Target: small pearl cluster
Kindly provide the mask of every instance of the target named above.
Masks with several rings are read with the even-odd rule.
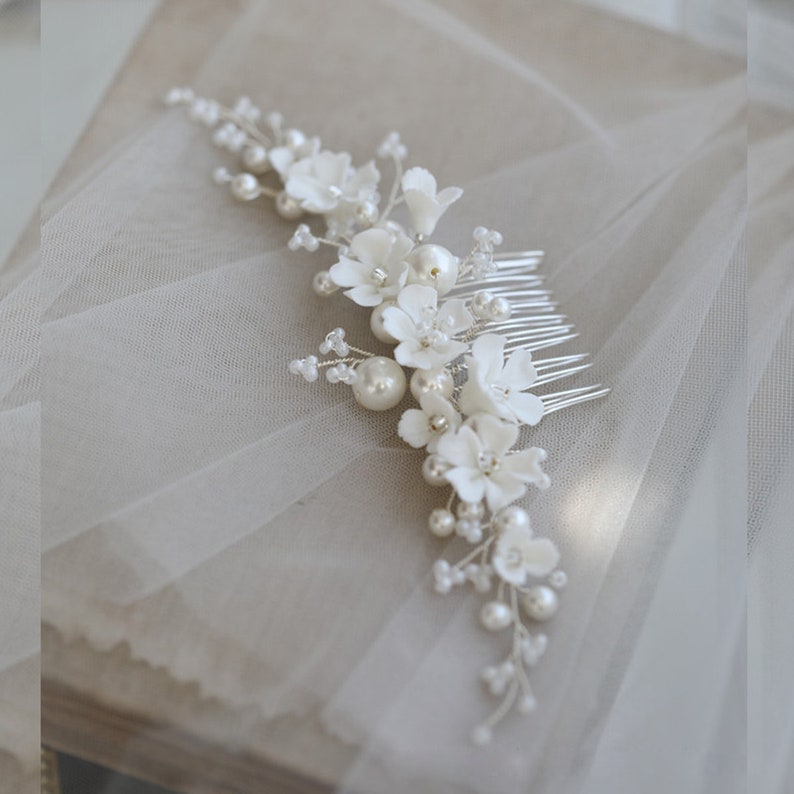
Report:
[[[535,635],[529,635],[521,641],[520,648],[523,660],[525,664],[531,667],[536,665],[545,652],[548,644],[547,636],[543,633]]]
[[[437,593],[444,594],[449,593],[453,586],[463,584],[466,580],[465,574],[457,567],[450,566],[448,562],[444,560],[438,560],[434,565],[432,570],[435,580],[435,589]]]
[[[486,685],[491,694],[498,696],[504,695],[509,684],[514,680],[516,671],[515,664],[509,659],[497,666],[491,665],[484,668],[481,674],[481,678]]]
[[[342,383],[348,385],[352,385],[356,382],[357,376],[355,369],[344,363],[340,363],[331,367],[326,370],[326,377],[329,383]]]
[[[247,133],[239,128],[234,123],[228,122],[218,127],[212,137],[213,144],[230,152],[235,153],[241,152],[248,139]]]
[[[481,251],[478,251],[470,256],[470,266],[472,275],[476,279],[483,279],[496,272],[497,266],[492,255]]]
[[[345,340],[345,336],[346,332],[343,328],[339,327],[334,329],[326,335],[325,340],[320,344],[319,349],[320,353],[326,355],[332,351],[342,357],[347,356],[350,351],[350,346]]]
[[[188,88],[173,87],[168,91],[164,99],[166,105],[172,106],[182,104],[189,104],[195,99],[195,95],[192,89]]]
[[[495,247],[501,245],[503,241],[503,235],[495,230],[490,230],[482,226],[477,226],[473,232],[473,239],[477,242],[480,252],[492,253]]]
[[[319,375],[318,366],[318,358],[312,354],[302,359],[296,359],[291,361],[288,366],[288,369],[291,374],[301,375],[308,382],[316,381]]]
[[[461,501],[458,505],[456,511],[458,519],[455,528],[456,534],[462,537],[469,543],[474,544],[481,542],[483,535],[483,531],[481,523],[485,511],[484,506],[481,502],[474,503]]]
[[[311,232],[310,227],[306,224],[300,224],[296,229],[293,235],[287,243],[289,250],[294,251],[304,248],[310,252],[316,251],[319,247],[319,241]]]
[[[383,158],[391,157],[401,161],[407,156],[407,149],[402,142],[398,132],[392,131],[385,137],[376,150],[378,157]]]
[[[472,583],[476,591],[480,593],[485,593],[489,591],[492,585],[491,578],[493,574],[493,570],[491,566],[486,563],[482,564],[478,564],[470,563],[463,569],[466,579]]]
[[[262,114],[260,109],[254,104],[248,96],[240,96],[233,107],[233,113],[251,123],[255,123],[260,119]]]

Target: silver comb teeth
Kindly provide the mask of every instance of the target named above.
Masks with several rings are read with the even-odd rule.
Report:
[[[494,254],[493,259],[500,265],[497,273],[481,279],[467,280],[450,291],[449,297],[468,299],[481,289],[485,289],[495,297],[502,297],[510,301],[512,313],[509,319],[498,323],[487,323],[473,333],[471,338],[496,331],[508,339],[504,352],[506,356],[520,348],[533,352],[563,344],[578,337],[574,324],[566,322],[568,318],[556,312],[557,304],[551,300],[551,290],[542,288],[543,276],[535,272],[545,256],[543,251],[522,251]],[[564,380],[590,368],[589,353],[537,359],[533,362],[538,373],[536,387]],[[611,390],[599,383],[588,386],[553,392],[539,395],[544,405],[544,415],[604,396]]]

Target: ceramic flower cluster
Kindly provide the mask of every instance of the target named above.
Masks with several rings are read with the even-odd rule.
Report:
[[[409,389],[416,403],[402,411],[395,431],[408,445],[425,451],[422,473],[428,485],[449,490],[449,495],[428,517],[429,530],[440,539],[456,536],[471,548],[455,564],[440,559],[433,568],[436,591],[443,594],[467,583],[486,598],[479,617],[484,628],[492,632],[512,631],[506,657],[482,670],[482,681],[501,704],[471,734],[476,744],[488,743],[493,727],[514,707],[525,713],[536,706],[527,672],[544,654],[547,637],[526,627],[552,618],[567,577],[558,567],[559,552],[551,540],[535,536],[526,510],[517,504],[531,487],[545,490],[551,482],[542,468],[546,451],[521,444],[522,429],[536,425],[545,413],[541,399],[530,391],[538,378],[530,352],[519,347],[506,353],[507,338],[497,331],[511,316],[510,302],[477,287],[498,268],[492,252],[503,241],[499,233],[480,226],[473,231],[474,245],[463,258],[429,240],[440,220],[462,194],[460,187],[439,187],[435,177],[423,167],[403,168],[407,152],[397,133],[391,132],[377,148],[378,159],[390,161],[395,175],[385,198],[379,192],[381,173],[374,160],[356,167],[349,153],[324,149],[320,139],[286,127],[280,113],[263,114],[245,97],[229,108],[196,96],[188,89],[171,89],[166,102],[186,105],[192,117],[213,129],[213,143],[241,157],[243,170],[237,173],[219,167],[213,177],[241,201],[272,197],[278,214],[289,220],[315,217],[315,224],[300,223],[289,241],[290,250],[332,248],[336,262],[314,276],[315,293],[327,297],[339,291],[354,304],[369,311],[373,335],[394,347],[392,356],[380,356],[352,346],[341,326],[329,332],[316,353],[289,362],[289,371],[313,382],[324,372],[327,382],[348,385],[362,407],[378,411],[396,408]]]

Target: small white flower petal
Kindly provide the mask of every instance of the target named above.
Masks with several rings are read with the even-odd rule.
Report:
[[[484,381],[481,375],[481,365],[472,356],[467,356],[465,360],[467,365],[468,377],[461,390],[458,401],[463,413],[470,416],[480,412],[489,413],[496,413],[496,408],[493,390]]]
[[[373,228],[360,232],[353,237],[350,246],[350,252],[358,259],[372,266],[387,264],[393,243],[392,237],[389,232],[383,229]]]
[[[285,146],[280,147],[275,147],[269,150],[268,155],[268,159],[275,170],[283,177],[294,162],[294,156],[291,150]]]
[[[456,467],[446,472],[445,477],[452,484],[461,500],[469,502],[478,502],[482,499],[485,492],[485,479],[477,469],[462,467]],[[448,436],[444,436],[439,443],[439,449],[441,444]]]
[[[449,334],[458,334],[467,330],[473,325],[474,319],[466,306],[465,301],[458,299],[452,299],[444,302],[438,312],[437,322],[439,327]]]
[[[404,412],[398,424],[398,435],[407,443],[413,447],[418,448],[424,447],[433,437],[428,424],[428,415],[422,410],[414,409],[410,409]]]
[[[460,198],[464,191],[458,187],[448,187],[438,192],[437,199],[440,205],[445,209]]]
[[[479,437],[484,447],[501,458],[515,443],[518,437],[518,428],[513,424],[506,423],[495,417],[488,414],[479,414],[471,418],[471,424]]]
[[[517,478],[508,472],[500,471],[485,478],[485,495],[489,510],[495,512],[522,497],[526,492],[526,486]]]
[[[420,323],[424,318],[424,313],[428,308],[435,312],[437,306],[438,294],[436,290],[431,287],[417,284],[411,284],[404,287],[400,292],[397,298],[398,307],[415,323]]]
[[[345,291],[344,294],[360,306],[369,307],[374,307],[380,305],[383,301],[383,296],[374,286],[360,285]]]
[[[528,425],[535,425],[543,418],[544,409],[542,400],[536,395],[528,393],[519,392],[515,392],[508,397],[507,402],[512,412],[517,420]]]
[[[391,306],[384,310],[382,316],[384,329],[392,336],[399,341],[415,340],[417,350],[421,346],[416,338],[416,331],[415,324],[401,308]],[[404,287],[400,294],[405,291]]]
[[[472,345],[472,355],[480,365],[483,380],[487,383],[495,383],[500,378],[504,362],[503,353],[506,341],[505,337],[497,334],[486,334],[477,338]]]
[[[415,190],[434,195],[437,191],[437,183],[435,178],[428,170],[421,167],[413,167],[405,172],[402,177],[401,184],[403,191],[411,190]]]
[[[549,476],[541,469],[541,464],[546,458],[545,450],[535,447],[513,453],[505,457],[502,463],[502,469],[525,482],[534,484],[542,488],[548,486]]]
[[[530,351],[520,349],[513,352],[509,357],[503,369],[502,377],[505,383],[510,385],[511,388],[522,391],[530,387],[537,380],[537,373],[533,364]]]
[[[455,340],[449,340],[448,342],[435,348],[437,353],[438,365],[436,366],[441,366],[452,361],[457,358],[468,350],[468,344]]]
[[[531,539],[523,548],[524,567],[529,575],[537,577],[544,577],[553,571],[559,563],[560,554],[555,544],[547,538]]]
[[[339,261],[330,268],[329,272],[334,283],[339,286],[350,287],[357,286],[369,281],[369,276],[371,272],[371,267],[363,263],[345,256],[340,256]]]
[[[396,347],[394,353],[395,359],[403,366],[411,367],[423,370],[428,370],[437,367],[438,356],[434,354],[432,350],[424,348],[414,339],[408,339]],[[446,363],[442,361],[441,364]]]
[[[336,153],[328,150],[324,150],[315,155],[312,159],[313,166],[313,170],[319,180],[329,186],[333,186],[340,187],[344,180],[351,163],[351,154],[344,152]]]
[[[447,434],[440,440],[438,450],[441,456],[456,466],[465,466],[477,469],[479,465],[479,455],[483,448],[477,434],[469,427],[463,426],[456,434]]]

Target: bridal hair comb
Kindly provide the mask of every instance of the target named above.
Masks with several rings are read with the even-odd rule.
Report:
[[[481,226],[473,230],[473,248],[462,258],[429,240],[441,216],[463,195],[459,187],[438,188],[435,177],[422,167],[403,169],[407,151],[396,132],[389,133],[377,148],[377,157],[392,162],[395,177],[384,202],[377,192],[381,174],[373,161],[354,168],[350,154],[323,149],[319,139],[286,127],[280,113],[265,115],[245,96],[231,108],[197,96],[190,89],[174,88],[166,96],[167,105],[186,105],[191,118],[211,128],[214,144],[240,156],[244,170],[235,174],[221,166],[212,174],[216,183],[227,184],[236,200],[273,199],[277,213],[289,221],[317,215],[325,222],[322,232],[301,222],[287,244],[290,250],[332,248],[337,262],[312,278],[316,295],[329,296],[340,290],[352,303],[371,311],[370,327],[378,340],[395,345],[392,358],[352,346],[343,327],[333,328],[320,343],[318,353],[289,361],[289,371],[312,382],[323,372],[328,383],[349,385],[357,402],[366,409],[384,411],[396,407],[409,389],[417,405],[404,411],[395,430],[408,445],[427,450],[421,471],[428,485],[449,490],[449,495],[428,517],[429,532],[442,539],[460,535],[472,548],[455,563],[440,559],[432,566],[436,592],[443,594],[469,582],[486,599],[479,616],[483,628],[496,634],[512,630],[505,658],[481,671],[482,682],[501,702],[470,734],[476,745],[489,743],[494,726],[514,707],[523,714],[536,708],[528,672],[543,657],[548,637],[537,628],[554,616],[567,576],[559,566],[560,553],[551,539],[535,536],[527,510],[517,504],[530,486],[546,490],[551,482],[541,467],[548,454],[538,447],[517,445],[524,428],[535,426],[545,415],[602,396],[609,390],[598,385],[535,394],[531,391],[577,374],[590,366],[583,354],[533,358],[533,353],[563,344],[577,335],[556,308],[536,271],[543,252],[495,253],[503,235]],[[391,216],[403,211],[402,223]],[[414,370],[407,380],[403,367]]]

